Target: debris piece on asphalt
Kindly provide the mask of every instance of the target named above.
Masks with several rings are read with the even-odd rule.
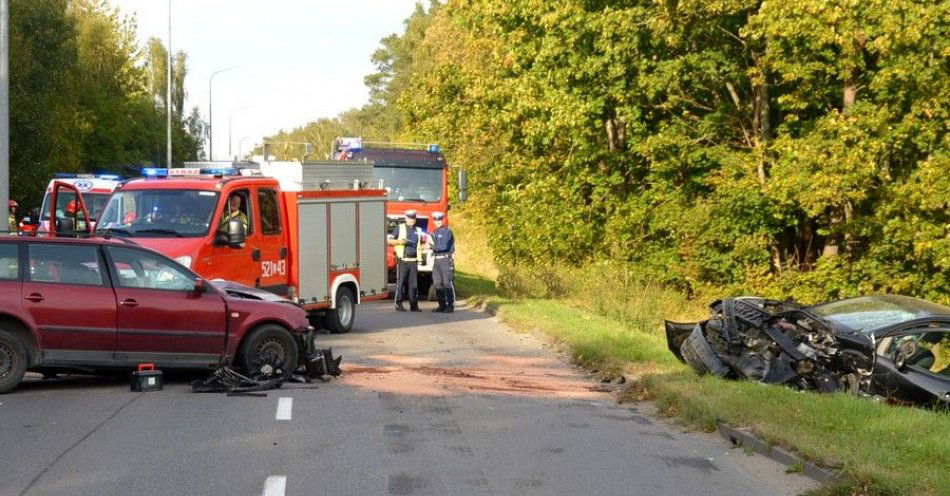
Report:
[[[293,372],[286,371],[280,361],[266,357],[246,375],[241,373],[229,364],[224,364],[212,372],[209,377],[191,382],[192,392],[206,393],[245,393],[269,390],[278,388],[288,381],[309,383],[313,379],[327,381],[343,372],[340,367],[342,356],[334,358],[331,349],[316,349],[311,346],[304,350],[304,355]]]

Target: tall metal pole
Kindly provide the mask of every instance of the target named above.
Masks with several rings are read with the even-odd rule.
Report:
[[[168,0],[168,27],[167,58],[166,64],[167,72],[166,105],[167,115],[167,162],[166,167],[172,168],[172,75],[172,41],[171,37],[172,31],[172,0]]]
[[[243,147],[243,143],[251,136],[244,136],[239,140],[238,153],[238,157],[243,160],[243,151],[242,153]]]
[[[233,159],[232,150],[232,140],[233,119],[234,115],[241,111],[246,110],[252,108],[252,106],[245,106],[234,110],[230,113],[229,120],[229,137],[228,150],[229,160]]]
[[[210,161],[214,161],[213,150],[212,118],[212,85],[214,77],[219,74],[228,71],[238,68],[238,66],[232,66],[213,72],[209,79],[209,88],[208,131],[209,159]]]
[[[10,190],[9,151],[9,26],[8,22],[9,12],[8,0],[0,0],[0,207],[5,214],[2,219],[5,223],[9,215],[8,205]]]

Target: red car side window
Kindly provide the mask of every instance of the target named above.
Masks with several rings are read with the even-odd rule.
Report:
[[[36,243],[29,245],[29,280],[35,282],[46,282],[66,284],[95,285],[104,285],[97,246],[91,245],[82,245],[51,243]]]

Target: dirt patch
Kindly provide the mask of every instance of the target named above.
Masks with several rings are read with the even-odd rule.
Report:
[[[602,399],[609,389],[599,384],[593,384],[584,373],[566,366],[556,359],[542,357],[486,356],[476,365],[447,366],[432,359],[394,355],[380,355],[371,357],[372,361],[384,363],[384,366],[345,366],[342,382],[349,385],[376,391],[403,394],[444,396],[476,393],[558,398]]]

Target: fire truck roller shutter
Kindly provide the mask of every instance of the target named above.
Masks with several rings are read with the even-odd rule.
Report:
[[[386,245],[386,233],[385,202],[381,200],[372,202],[364,201],[360,203],[359,210],[360,228],[359,233],[360,255],[360,274],[361,282],[360,289],[364,296],[371,296],[387,292]]]
[[[331,221],[330,226],[332,234],[331,239],[331,252],[330,269],[334,271],[358,268],[357,231],[357,207],[355,202],[347,202],[343,203],[330,203]]]
[[[327,242],[329,206],[324,202],[303,200],[298,203],[299,235],[299,246],[297,251],[299,255],[299,296],[302,304],[330,301],[328,282],[328,246]]]

